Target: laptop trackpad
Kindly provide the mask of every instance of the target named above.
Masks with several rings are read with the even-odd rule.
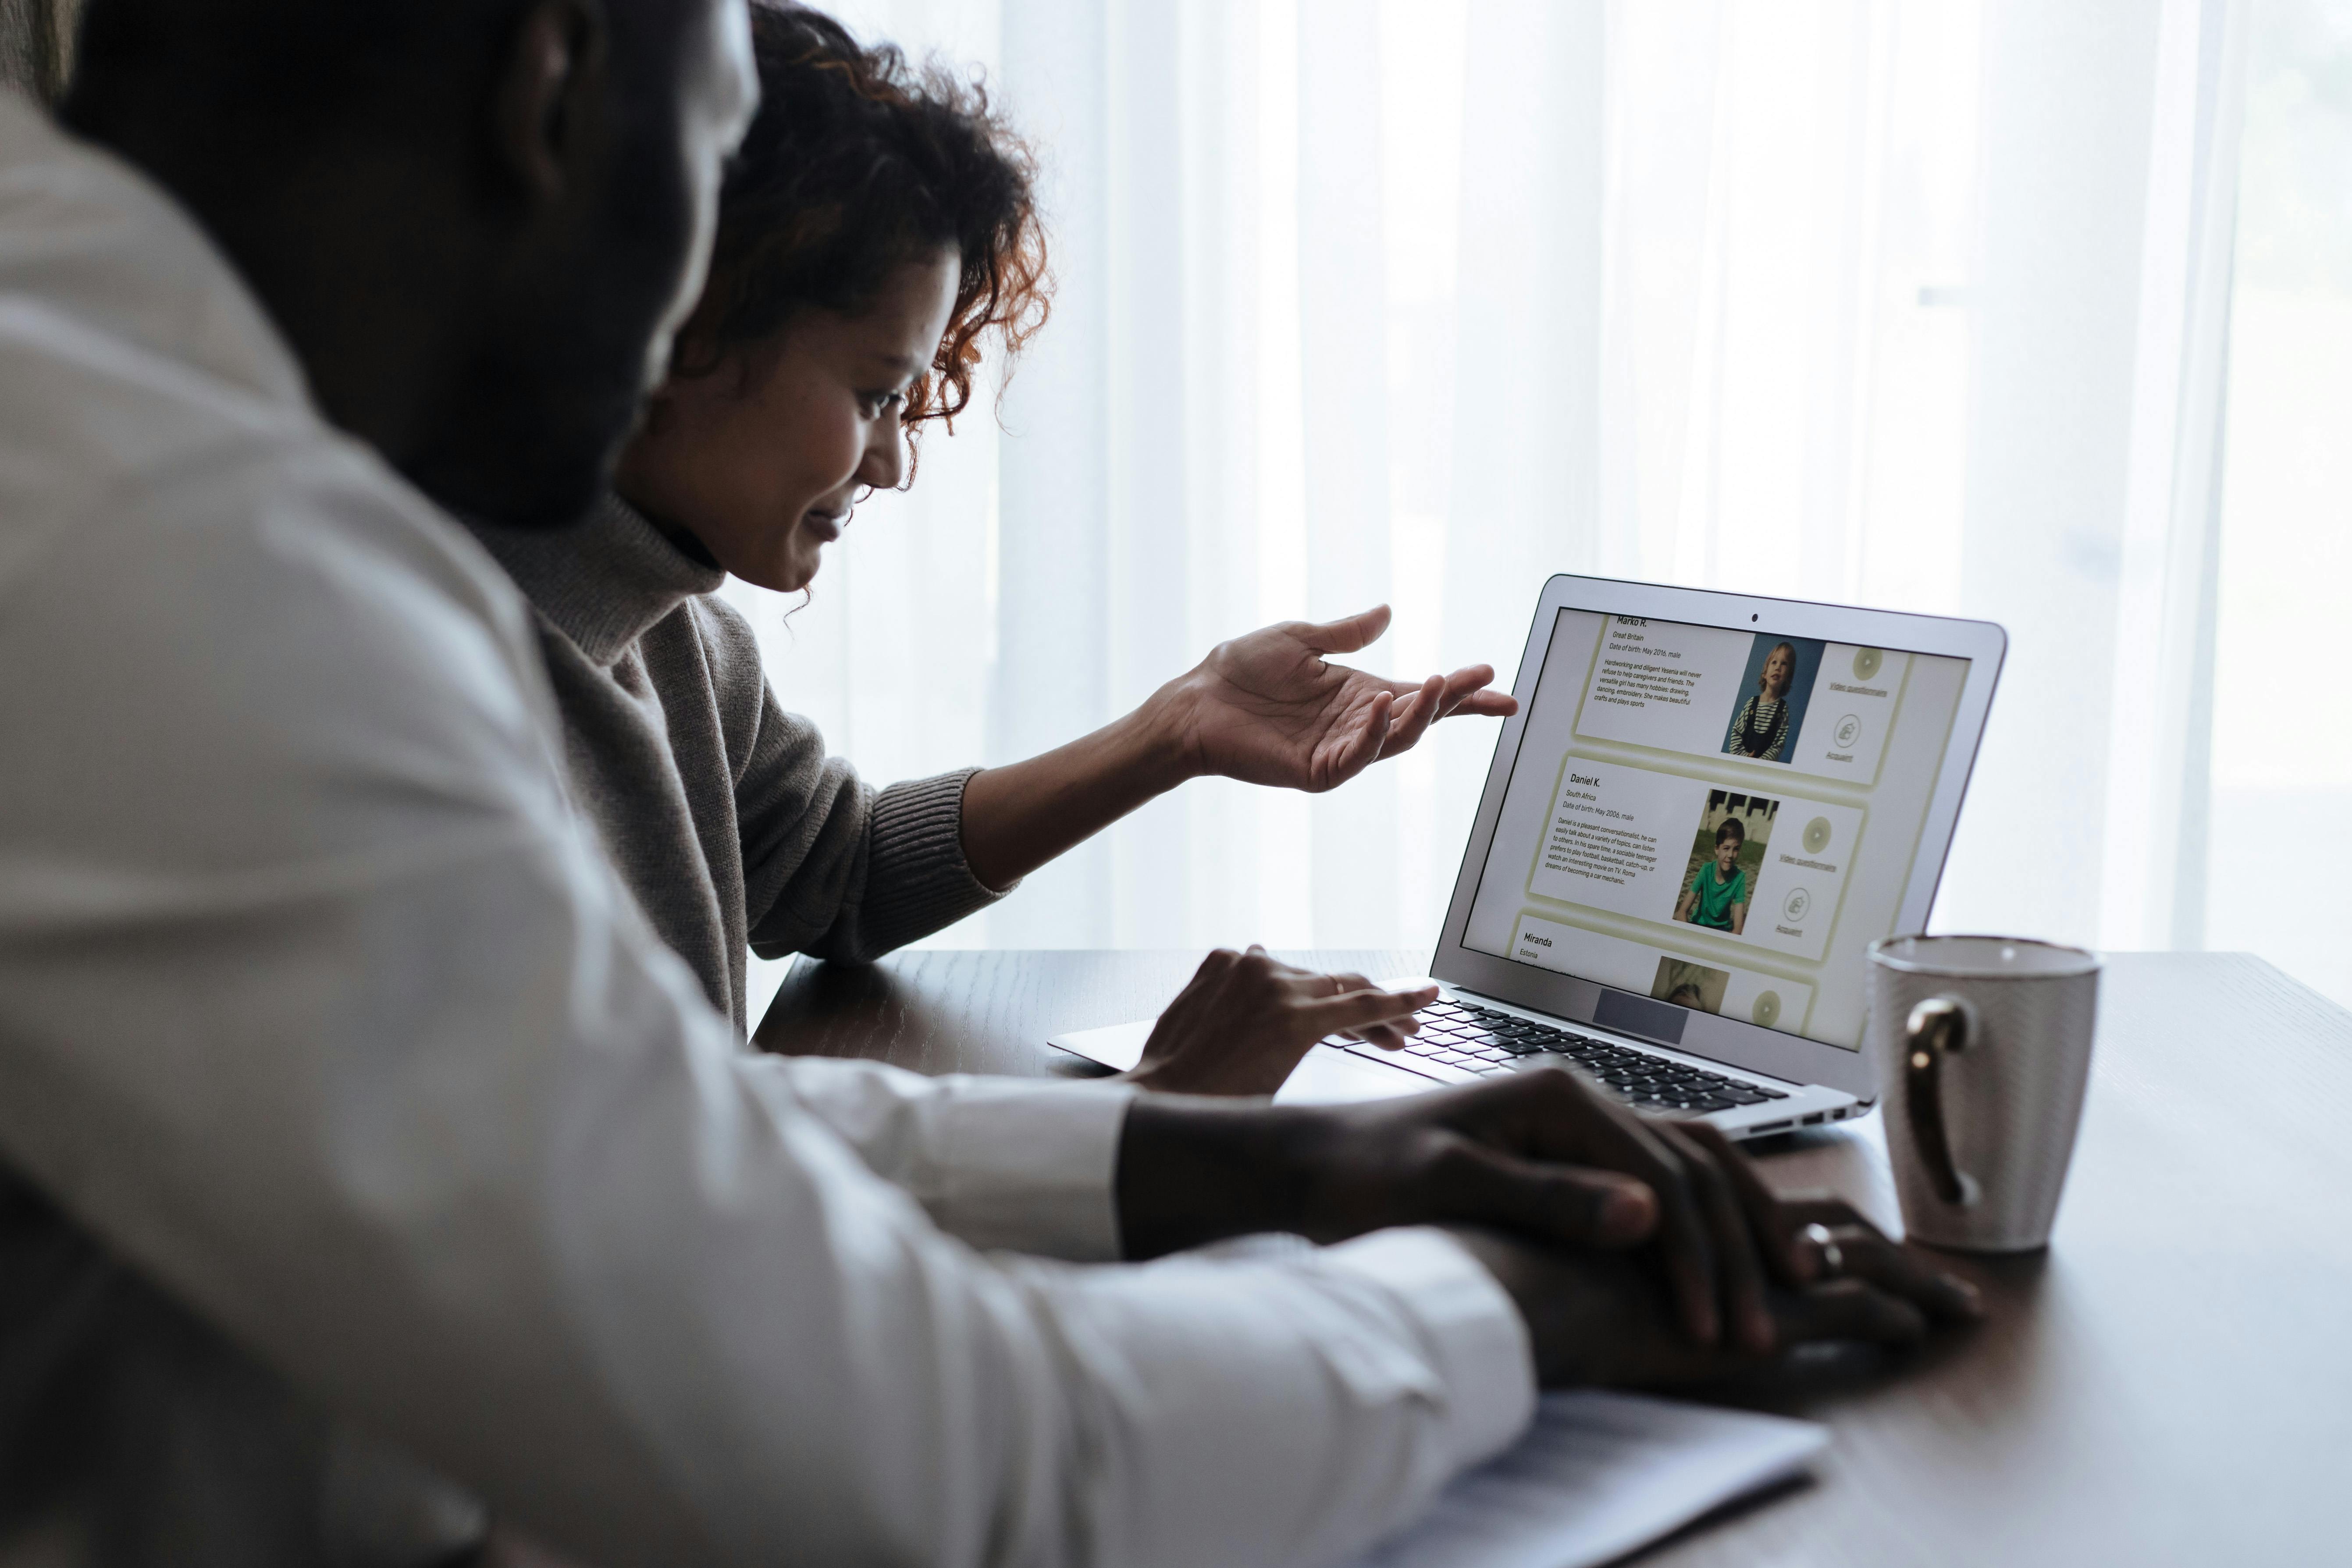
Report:
[[[1276,1103],[1297,1104],[1333,1103],[1393,1097],[1444,1087],[1407,1069],[1370,1060],[1320,1044],[1310,1050],[1274,1097]]]

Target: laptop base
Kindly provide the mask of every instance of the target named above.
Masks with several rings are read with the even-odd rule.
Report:
[[[1276,1103],[1334,1103],[1401,1096],[1519,1071],[1574,1068],[1643,1115],[1707,1121],[1735,1139],[1761,1137],[1860,1115],[1869,1108],[1850,1093],[1824,1086],[1792,1084],[1635,1039],[1517,1010],[1443,984],[1439,1000],[1423,1013],[1424,1035],[1401,1052],[1335,1038],[1314,1047],[1274,1097]],[[1142,1021],[1054,1036],[1047,1044],[1119,1071],[1135,1067],[1155,1021]],[[1427,983],[1416,978],[1384,983],[1398,989]],[[1472,1041],[1482,1042],[1475,1051],[1459,1047]]]

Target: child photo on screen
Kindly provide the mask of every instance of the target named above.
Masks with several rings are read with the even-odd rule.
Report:
[[[1677,921],[1735,935],[1743,934],[1749,899],[1780,803],[1759,796],[1712,790],[1696,836],[1683,890],[1672,917]]]
[[[1731,978],[1727,971],[1669,956],[1662,956],[1657,966],[1651,995],[1695,1011],[1720,1013],[1722,999]]]
[[[1815,639],[1781,639],[1769,642],[1759,635],[1746,674],[1747,697],[1736,711],[1722,747],[1727,754],[1775,763],[1786,763],[1802,723],[1805,708],[1822,653],[1822,645]]]
[[[1675,921],[1738,934],[1743,932],[1749,891],[1747,873],[1737,865],[1747,835],[1738,821],[1727,817],[1716,830],[1716,855],[1694,874],[1675,910]]]

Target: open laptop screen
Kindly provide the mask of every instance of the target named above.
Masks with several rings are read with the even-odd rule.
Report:
[[[1468,949],[1853,1050],[1861,1043],[1867,945],[1893,931],[1970,668],[1969,660],[1781,635],[1564,609],[1558,614],[1462,942]]]

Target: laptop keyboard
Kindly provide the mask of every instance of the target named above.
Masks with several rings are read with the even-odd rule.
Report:
[[[1480,1075],[1507,1072],[1517,1058],[1549,1053],[1571,1060],[1612,1092],[1638,1110],[1659,1114],[1695,1115],[1787,1099],[1786,1092],[1733,1079],[1677,1061],[1479,1005],[1442,999],[1418,1014],[1422,1032],[1410,1038],[1402,1055]],[[1370,1045],[1336,1040],[1330,1042],[1370,1059],[1396,1061],[1399,1055]]]

